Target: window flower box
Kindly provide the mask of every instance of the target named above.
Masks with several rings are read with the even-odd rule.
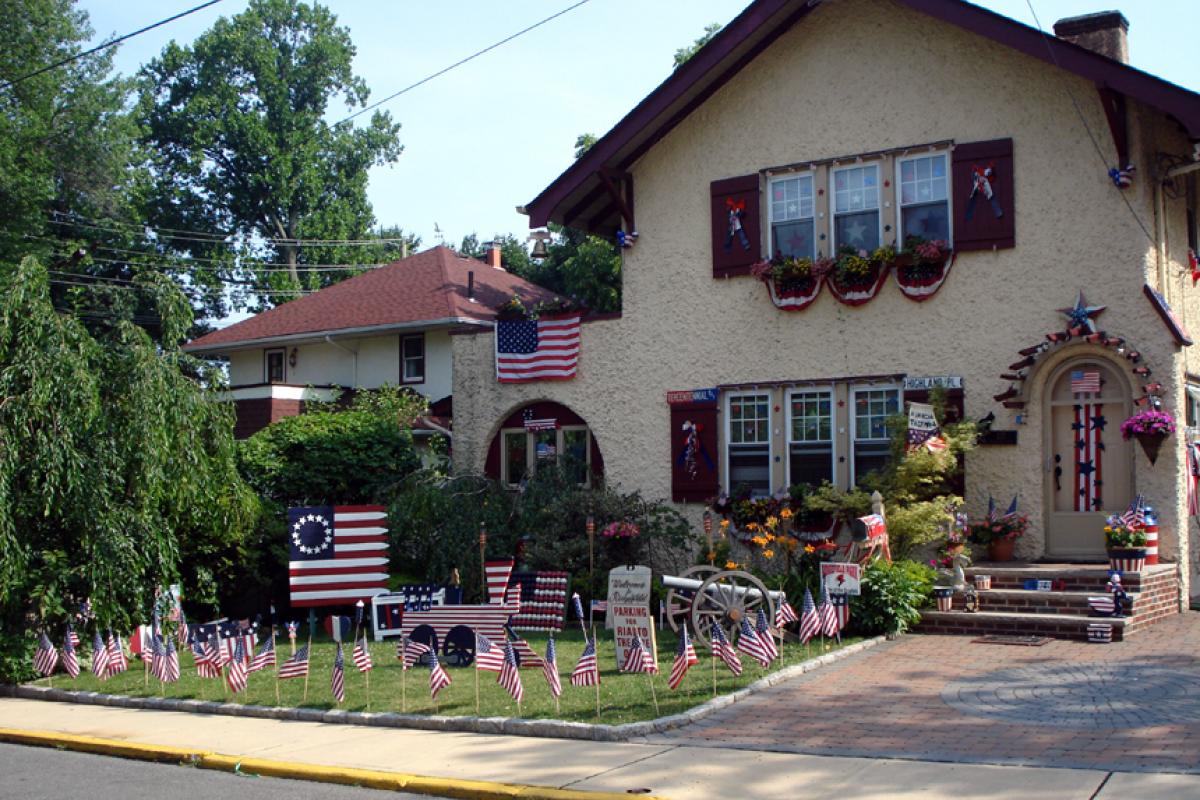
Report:
[[[884,246],[871,253],[865,250],[856,250],[852,248],[841,248],[829,274],[828,282],[831,290],[838,301],[851,306],[860,305],[870,301],[877,295],[886,278],[888,269],[895,257],[895,250],[889,246]]]
[[[770,261],[760,262],[752,268],[752,273],[766,284],[772,303],[778,308],[788,311],[801,311],[813,303],[820,292],[832,263],[829,259],[790,258],[778,256]]]
[[[893,262],[897,284],[903,294],[910,299],[919,302],[926,300],[938,291],[946,279],[956,256],[946,241],[938,240],[928,241],[913,237],[909,237],[904,250],[897,254]]]

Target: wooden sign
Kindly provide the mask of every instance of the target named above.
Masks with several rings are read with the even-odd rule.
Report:
[[[715,404],[717,400],[717,388],[705,388],[680,391],[668,391],[666,395],[668,405],[682,405],[702,403],[709,404]]]
[[[655,630],[650,611],[651,581],[651,569],[646,566],[621,566],[610,571],[608,588],[606,626],[614,631],[617,668],[624,664],[626,654],[635,634],[641,637],[644,643],[657,660]]]
[[[828,592],[846,594],[857,596],[861,595],[861,568],[857,563],[822,562],[820,566],[820,572],[821,580]]]

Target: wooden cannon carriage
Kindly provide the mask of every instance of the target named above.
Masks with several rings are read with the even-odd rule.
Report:
[[[759,608],[765,612],[769,624],[773,625],[777,606],[786,599],[784,592],[769,590],[755,575],[739,570],[721,570],[712,566],[701,565],[690,568],[678,576],[666,575],[662,576],[662,585],[668,590],[665,602],[667,624],[677,633],[687,621],[692,636],[708,647],[711,628],[714,623],[721,624],[731,642],[742,619],[748,619],[754,626]]]

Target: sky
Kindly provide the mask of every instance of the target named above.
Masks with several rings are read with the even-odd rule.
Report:
[[[574,141],[580,133],[604,134],[671,72],[675,50],[692,42],[708,23],[728,23],[746,4],[713,0],[589,0],[580,7],[384,105],[401,125],[400,138],[405,150],[396,164],[371,170],[369,192],[378,224],[400,226],[419,235],[425,248],[441,241],[455,246],[464,235],[528,234],[527,219],[514,209],[530,201],[572,162]],[[578,0],[452,0],[418,3],[407,0],[327,0],[326,4],[349,29],[357,50],[354,67],[370,88],[374,102],[571,5]],[[1122,10],[1130,21],[1129,42],[1132,65],[1193,90],[1200,90],[1200,67],[1194,54],[1195,0],[1126,0]],[[247,0],[226,1],[121,44],[115,62],[118,72],[132,75],[173,40],[186,45],[220,18],[244,11]],[[96,42],[140,28],[198,4],[200,0],[160,0],[154,4],[113,0],[78,0],[77,6],[90,14]],[[1060,18],[1112,8],[1111,0],[1031,0],[1044,29]],[[979,5],[1031,25],[1035,24],[1026,0],[982,0]],[[345,116],[344,106],[330,110],[331,122]]]

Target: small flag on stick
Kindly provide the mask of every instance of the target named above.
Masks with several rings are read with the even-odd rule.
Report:
[[[370,656],[367,644],[367,640],[365,634],[356,642],[352,657],[354,664],[360,673],[366,673],[373,669],[373,663]]]
[[[94,635],[91,662],[91,670],[94,676],[102,680],[106,680],[109,676],[109,652],[106,646],[102,640],[98,630]]]
[[[278,674],[279,679],[286,679],[302,677],[307,677],[309,670],[309,648],[307,644],[299,648],[296,653],[281,665]]]
[[[228,661],[226,671],[226,682],[229,689],[236,694],[245,690],[247,686],[247,675],[242,638],[238,637],[234,646],[233,657]]]
[[[755,631],[771,662],[779,657],[779,650],[775,643],[767,622],[767,618],[763,608],[758,608]]]
[[[751,626],[748,620],[744,618],[740,622],[739,634],[737,642],[737,650],[750,656],[760,663],[764,668],[769,666],[772,660],[768,650],[762,639]]]
[[[274,643],[274,637],[270,636],[263,641],[253,659],[249,667],[249,672],[252,673],[262,670],[268,666],[274,666],[276,663],[276,655]]]
[[[685,622],[680,638],[679,643],[668,680],[669,687],[673,690],[677,689],[690,667],[699,663],[698,658],[689,636],[687,626]]]
[[[344,657],[341,642],[338,642],[331,678],[331,692],[337,703],[340,704],[345,701],[344,680]]]
[[[57,665],[59,658],[58,654],[47,634],[43,632],[40,637],[38,646],[35,652],[34,665],[38,672],[44,676],[48,676],[52,675]]]
[[[504,687],[519,706],[523,698],[523,687],[521,681],[515,652],[510,641],[505,641],[504,662],[498,677],[498,683]]]
[[[818,613],[810,590],[806,588],[799,620],[799,637],[802,642],[807,644],[812,638],[820,633],[822,629],[821,619]]]
[[[556,649],[555,642],[552,635],[548,641],[545,659],[543,662],[543,673],[546,679],[552,694],[556,700],[562,695],[562,687],[556,659]]]
[[[570,677],[570,681],[573,686],[581,687],[595,685],[600,683],[595,643],[594,639],[586,639],[586,644],[579,660]]]
[[[741,676],[743,669],[740,659],[737,653],[729,642],[723,629],[719,623],[714,622],[711,631],[710,637],[713,655],[722,660],[734,676]]]
[[[482,634],[476,632],[476,642],[475,665],[477,670],[500,672],[503,667],[504,659],[504,651],[493,643],[489,638]]]
[[[73,679],[78,677],[80,670],[77,649],[77,639],[68,625],[67,635],[65,636],[62,651],[62,665],[64,669]]]
[[[445,669],[436,657],[430,658],[430,690],[431,696],[435,701],[439,691],[451,684],[451,678]]]

